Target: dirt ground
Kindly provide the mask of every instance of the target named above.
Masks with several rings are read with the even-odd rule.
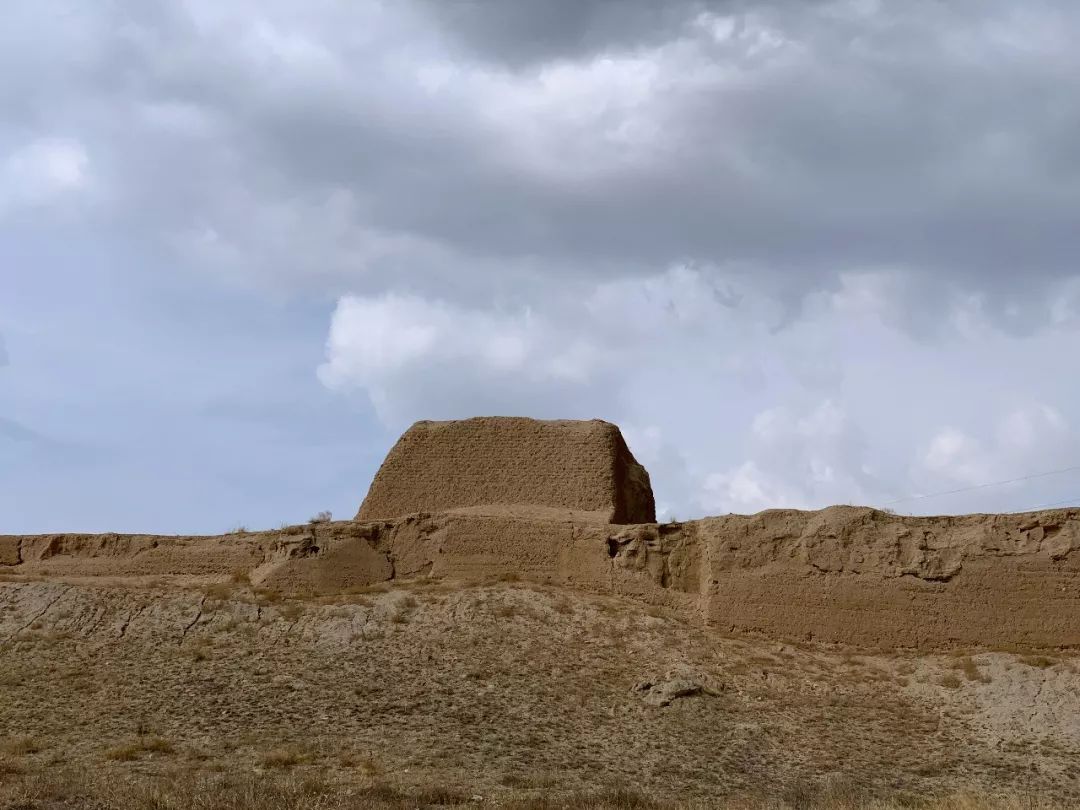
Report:
[[[45,774],[81,769],[106,779],[212,779],[217,775],[310,778],[339,790],[444,788],[480,802],[520,800],[552,793],[630,789],[669,801],[797,797],[825,784],[842,783],[862,792],[906,800],[966,791],[1040,796],[1057,803],[1080,799],[1080,661],[1070,653],[1037,654],[973,649],[923,655],[725,637],[639,603],[515,581],[398,583],[337,597],[292,599],[248,586],[147,581],[47,581],[9,575],[0,582],[0,792]]]

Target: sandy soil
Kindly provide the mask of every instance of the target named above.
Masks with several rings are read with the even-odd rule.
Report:
[[[127,778],[137,774],[306,773],[339,785],[449,786],[486,797],[524,795],[553,786],[567,790],[633,785],[661,797],[780,795],[837,778],[881,794],[923,796],[965,789],[1040,793],[1063,801],[1080,797],[1080,665],[1072,655],[979,650],[868,655],[842,647],[726,637],[659,608],[624,599],[514,581],[397,583],[336,597],[288,598],[241,583],[183,587],[142,580],[47,581],[8,574],[0,584],[0,784],[42,770],[81,766]]]

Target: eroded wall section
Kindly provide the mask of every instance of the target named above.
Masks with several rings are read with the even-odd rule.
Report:
[[[463,507],[529,505],[594,514],[609,523],[643,523],[655,520],[655,509],[648,474],[631,454],[617,426],[604,421],[545,421],[513,417],[484,417],[457,421],[416,423],[401,438],[386,457],[358,513],[357,520],[392,519],[413,513],[440,512]]]
[[[865,508],[835,507],[817,512],[774,510],[751,516],[726,516],[672,525],[622,525],[557,518],[558,510],[471,509],[419,514],[388,521],[346,522],[294,527],[278,532],[193,538],[104,535],[56,535],[28,538],[0,537],[0,574],[58,577],[172,577],[189,581],[247,578],[256,586],[300,594],[330,594],[381,582],[426,577],[475,580],[506,575],[662,605],[693,621],[727,632],[801,641],[839,642],[858,646],[931,648],[1012,646],[1055,647],[1080,645],[1080,510],[1057,510],[1021,515],[982,515],[934,518],[900,517]]]

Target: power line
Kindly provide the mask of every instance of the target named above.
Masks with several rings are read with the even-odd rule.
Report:
[[[930,498],[967,492],[998,486],[1026,481],[1080,470],[1080,465],[1062,469],[1038,473],[1012,479],[987,483],[956,489],[909,497],[886,502],[887,506]]]
[[[1080,496],[1064,500],[1051,503],[1042,504],[1019,511],[1027,512],[1032,511],[1036,511],[1062,505],[1074,505],[1080,507]]]

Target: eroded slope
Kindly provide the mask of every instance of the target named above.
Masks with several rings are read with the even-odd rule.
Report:
[[[644,609],[635,601],[531,584],[438,582],[328,598],[291,599],[240,584],[191,589],[26,582],[0,582],[0,742],[33,737],[33,751],[0,754],[5,767],[29,769],[81,764],[120,775],[182,770],[193,774],[289,768],[348,784],[365,784],[376,778],[406,785],[449,785],[491,796],[552,784],[566,788],[632,784],[665,797],[778,793],[838,775],[877,792],[923,796],[970,787],[1076,797],[1080,740],[1077,663],[1068,657],[970,651],[936,655],[864,655],[838,648],[725,638],[661,609]]]

